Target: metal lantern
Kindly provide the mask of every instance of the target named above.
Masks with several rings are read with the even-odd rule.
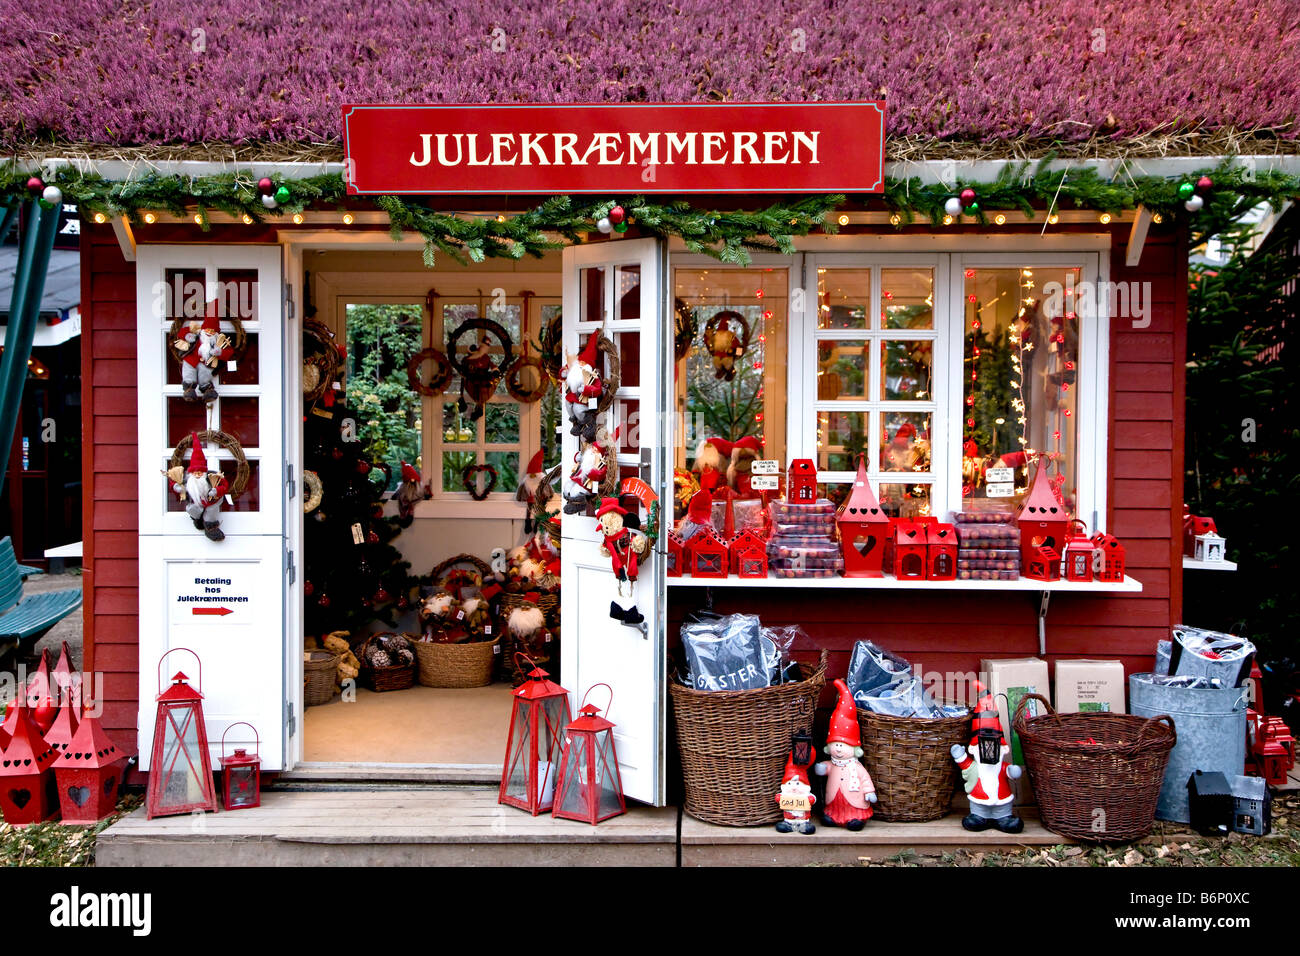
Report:
[[[550,680],[548,674],[523,655],[515,655],[533,665],[524,683],[514,690],[511,723],[499,792],[499,803],[516,807],[537,815],[552,809],[557,770],[560,760],[565,728],[571,721],[567,690]]]
[[[222,775],[222,804],[226,810],[231,810],[256,807],[260,805],[260,739],[255,728],[249,723],[241,721],[231,724],[222,736],[220,764]],[[226,736],[234,726],[246,726],[255,733],[255,749],[251,757],[244,748],[236,748],[231,756],[227,756],[225,750]]]
[[[197,654],[187,648],[172,648],[160,658],[158,669],[159,691],[147,795],[147,817],[217,810],[217,799],[213,783],[208,742],[202,708],[201,665]],[[178,670],[166,692],[161,689],[161,668],[166,656],[178,650],[184,650],[194,656],[199,668],[199,686],[197,690],[189,685],[187,676]]]
[[[566,727],[552,815],[556,817],[596,824],[626,811],[612,731],[615,725],[599,715],[602,711],[593,704],[588,704],[584,695],[584,705],[580,709],[580,715]],[[608,684],[599,683],[588,689],[587,696],[597,687],[604,687],[610,691],[610,700],[605,709],[606,714],[612,701],[612,690]]]
[[[57,750],[45,742],[38,726],[20,697],[13,705],[12,736],[0,757],[0,806],[5,822],[13,826],[27,826],[51,819],[59,813],[52,765],[58,754]]]
[[[63,821],[67,823],[94,823],[112,814],[115,809],[128,753],[119,749],[108,736],[98,718],[84,713],[70,744],[64,748],[53,764]]]

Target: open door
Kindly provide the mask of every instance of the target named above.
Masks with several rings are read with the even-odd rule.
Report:
[[[583,515],[563,516],[561,562],[563,624],[562,683],[573,693],[575,711],[590,686],[605,681],[614,691],[608,717],[616,726],[614,734],[625,796],[653,805],[665,803],[666,645],[666,584],[662,544],[643,566],[630,594],[621,594],[608,557],[602,554],[596,519]],[[563,253],[563,340],[566,353],[576,353],[592,333],[601,332],[613,342],[620,355],[621,380],[615,403],[599,422],[612,432],[618,426],[620,480],[637,475],[654,489],[671,521],[671,498],[668,494],[667,417],[661,413],[672,363],[671,347],[664,344],[666,248],[658,239],[636,239],[569,247]],[[645,632],[610,618],[610,604],[616,600],[625,609],[635,602],[645,619]],[[564,423],[562,483],[566,480],[579,449],[579,441]]]

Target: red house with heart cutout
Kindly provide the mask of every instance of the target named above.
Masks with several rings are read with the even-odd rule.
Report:
[[[890,520],[881,507],[869,484],[863,456],[859,456],[858,470],[850,494],[837,514],[837,519],[844,562],[844,577],[883,577],[882,565]]]
[[[1020,531],[1022,567],[1028,568],[1038,555],[1039,547],[1051,549],[1059,557],[1069,536],[1070,518],[1066,508],[1055,495],[1042,460],[1040,459],[1028,492],[1024,500],[1017,520]]]

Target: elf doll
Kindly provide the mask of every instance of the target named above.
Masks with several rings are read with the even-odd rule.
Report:
[[[220,332],[215,302],[209,304],[206,316],[202,322],[189,322],[172,345],[180,355],[182,366],[182,396],[185,400],[210,402],[217,397],[214,376],[220,362],[229,358],[234,354],[234,349],[226,335]]]
[[[204,531],[206,537],[215,542],[224,541],[224,535],[219,526],[221,501],[229,489],[229,483],[221,471],[209,472],[205,456],[197,435],[193,433],[192,442],[193,448],[188,469],[184,473],[179,465],[172,468],[166,473],[172,484],[172,489],[182,501],[186,501],[185,511],[193,521],[196,529]]]
[[[783,819],[775,825],[777,831],[783,833],[797,832],[804,834],[813,834],[816,828],[811,819],[811,809],[817,800],[813,794],[804,768],[795,763],[793,753],[787,760],[780,791],[775,798],[782,811]]]
[[[1023,831],[1023,821],[1014,814],[1014,795],[1010,782],[1021,777],[1022,768],[1008,762],[1010,751],[1001,729],[998,710],[991,694],[985,691],[977,706],[972,725],[973,735],[966,749],[959,744],[952,745],[950,752],[961,773],[971,812],[961,822],[968,831],[980,831],[993,827],[1005,833],[1015,834]]]
[[[867,770],[857,759],[863,755],[855,707],[850,690],[843,679],[835,679],[834,684],[838,697],[830,722],[825,752],[832,759],[815,764],[814,770],[820,776],[826,776],[825,803],[821,811],[825,824],[843,826],[852,831],[861,830],[874,811],[871,805],[877,801],[874,785]]]
[[[571,434],[580,436],[589,441],[594,440],[596,425],[596,406],[603,393],[603,383],[596,367],[598,362],[598,335],[594,334],[588,338],[586,346],[578,355],[568,354],[566,363],[561,370],[561,380],[564,386],[564,397],[569,416],[572,421]]]

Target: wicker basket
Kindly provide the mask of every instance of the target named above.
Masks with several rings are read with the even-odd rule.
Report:
[[[385,692],[410,688],[414,684],[416,664],[395,665],[384,667],[372,667],[366,662],[365,651],[370,642],[382,634],[372,634],[356,649],[356,655],[360,661],[360,676],[364,685],[376,692]],[[418,646],[412,635],[405,635],[412,644]]]
[[[876,788],[875,816],[884,821],[927,821],[941,818],[949,812],[957,780],[957,769],[949,751],[953,744],[965,745],[970,737],[971,715],[927,719],[884,715],[858,708],[857,713],[864,755],[863,760]]]
[[[313,650],[305,653],[304,666],[304,707],[329,703],[334,696],[338,663],[338,656],[330,652],[321,650]]]
[[[1043,696],[1029,693],[1017,705],[1013,725],[1020,738],[1043,825],[1057,833],[1086,842],[1128,842],[1145,836],[1150,832],[1169,756],[1177,740],[1173,721],[1167,714],[1151,718],[1108,712],[1057,714]],[[1039,700],[1047,710],[1043,715],[1027,718],[1024,713],[1026,700]]]
[[[756,826],[778,821],[782,816],[775,799],[795,732],[810,730],[817,701],[824,682],[828,654],[824,649],[815,668],[801,663],[802,681],[746,691],[701,691],[671,683],[669,689],[673,704],[675,730],[683,768],[686,812],[703,821],[728,826]]]
[[[484,686],[491,684],[498,640],[461,643],[460,644],[414,641],[419,683],[424,686],[443,688],[468,688]]]

